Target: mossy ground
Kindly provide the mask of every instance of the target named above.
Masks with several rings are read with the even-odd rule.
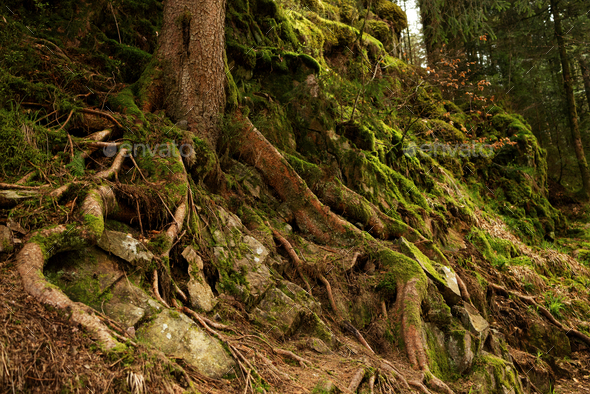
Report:
[[[588,265],[590,247],[578,239],[565,246],[551,240],[564,233],[569,222],[547,200],[546,156],[523,118],[499,107],[489,111],[490,117],[477,116],[466,107],[444,99],[436,88],[418,81],[419,71],[397,59],[390,49],[407,22],[399,7],[386,0],[375,3],[369,13],[350,1],[278,2],[259,0],[230,2],[227,9],[226,33],[228,109],[240,108],[309,185],[322,182],[324,175],[351,189],[404,226],[410,226],[436,244],[422,247],[438,257],[447,245],[447,230],[452,229],[478,251],[461,260],[482,291],[497,277],[485,271],[486,261],[505,276],[511,266],[539,267],[532,257],[523,254],[514,243],[473,227],[476,219],[501,219],[528,247],[542,245],[568,252],[570,246],[580,246],[577,259]],[[237,172],[239,158],[218,155],[207,144],[176,127],[160,112],[144,112],[149,81],[158,78],[158,66],[152,57],[161,25],[161,2],[114,2],[114,12],[105,3],[33,2],[34,8],[9,0],[12,12],[0,34],[0,121],[0,176],[12,183],[30,171],[37,171],[37,178],[28,185],[76,180],[91,185],[90,176],[109,162],[83,159],[78,145],[72,160],[68,152],[68,130],[76,143],[85,131],[72,127],[57,131],[70,111],[88,106],[114,111],[125,128],[116,136],[131,144],[167,147],[169,155],[148,156],[144,151],[135,158],[139,169],[128,166],[118,181],[134,185],[128,194],[145,196],[141,201],[161,201],[173,208],[187,192],[187,184],[178,179],[184,168],[172,157],[180,152],[171,143],[188,141],[195,150],[191,186],[196,203],[187,228],[191,242],[213,267],[207,276],[221,291],[231,295],[244,294],[245,272],[234,269],[233,262],[248,252],[239,245],[216,259],[209,250],[216,245],[215,231],[223,231],[215,215],[204,212],[218,204],[236,213],[249,228],[273,239],[265,221],[291,215],[255,171],[246,165]],[[378,263],[372,279],[333,286],[343,295],[376,302],[384,298],[390,307],[397,291],[397,283],[417,278],[420,295],[427,300],[428,280],[417,260],[377,243],[365,234],[359,243],[369,250],[363,264]],[[105,227],[101,219],[90,216],[72,219],[70,206],[51,214],[60,203],[47,197],[23,202],[8,213],[28,228],[37,228],[53,222],[80,221],[97,237]],[[403,154],[405,144],[470,144],[475,140],[493,144],[493,155],[441,156],[421,152],[414,156]],[[567,264],[557,262],[546,271],[545,281],[570,288],[588,297],[582,279],[564,281]],[[356,324],[369,331],[379,308],[366,302],[358,305],[343,303]],[[225,172],[224,183],[232,197],[227,200],[207,190],[207,177],[219,163]],[[72,298],[94,305],[109,294],[97,296],[95,281],[67,290]],[[432,373],[441,378],[454,378],[452,369],[440,354],[430,354]],[[160,205],[145,228],[161,230],[169,220],[169,213]],[[84,188],[76,186],[61,199],[75,207],[85,196]],[[241,127],[225,115],[223,147]],[[450,325],[450,311],[431,297],[432,305],[440,310],[437,324]],[[152,236],[149,247],[157,253],[168,248],[163,236]],[[387,339],[403,348],[395,322],[387,327]],[[579,312],[588,317],[590,312],[578,306],[563,310],[564,318]],[[322,260],[317,252],[301,248],[311,264]],[[112,14],[133,14],[135,18],[119,18],[121,41]],[[409,253],[427,262],[431,260],[411,244]],[[368,218],[367,206],[360,203],[354,216]],[[332,337],[318,324],[314,334],[325,340]],[[421,328],[421,315],[412,308],[410,320]],[[174,252],[165,267],[170,272],[180,253]],[[42,240],[46,251],[61,239]],[[515,377],[507,373],[501,380],[515,386]],[[496,359],[481,359],[484,365],[500,365]],[[369,18],[360,41],[360,29],[367,14]],[[348,273],[334,276],[344,284]],[[84,246],[74,235],[68,242],[78,242],[76,248]],[[67,56],[61,56],[56,47],[63,48]],[[154,184],[144,183],[140,172]],[[187,245],[186,237],[178,247]]]

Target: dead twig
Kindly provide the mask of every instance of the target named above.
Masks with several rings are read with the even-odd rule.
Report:
[[[72,141],[71,136],[68,132],[67,134],[70,148],[71,159],[73,160],[74,158],[74,148],[73,143]]]
[[[124,128],[112,115],[105,113],[101,111],[89,109],[88,108],[84,108],[80,110],[80,112],[100,116],[106,118],[111,121],[115,124],[120,128],[122,129]]]
[[[311,362],[299,356],[298,356],[290,351],[285,350],[277,348],[272,348],[273,352],[276,354],[282,355],[290,358],[298,362],[303,369],[306,365],[306,363],[312,366]]]
[[[375,354],[375,353],[368,343],[366,341],[360,332],[348,321],[342,321],[341,325],[345,326],[343,327],[353,334],[362,345],[369,350],[371,354]]]
[[[66,120],[60,127],[60,128],[55,131],[56,132],[57,132],[63,129],[67,124],[71,118],[74,112],[74,110],[72,109],[69,114]],[[71,139],[70,140],[71,142]]]

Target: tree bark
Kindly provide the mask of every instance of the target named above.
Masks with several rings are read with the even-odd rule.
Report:
[[[169,117],[175,122],[186,121],[188,129],[195,135],[205,140],[215,149],[220,134],[219,121],[220,115],[225,106],[224,73],[224,50],[225,0],[194,1],[190,0],[165,0],[162,33],[159,43],[158,56],[163,69],[164,106]]]
[[[589,114],[590,112],[590,67],[587,61],[581,57],[579,57],[578,60],[582,73],[582,77],[586,95]]]
[[[563,36],[563,30],[559,13],[557,8],[558,0],[551,0],[551,11],[553,15],[555,34],[557,39],[563,75],[564,85],[568,109],[568,114],[571,132],[575,151],[582,179],[582,188],[585,196],[587,199],[590,192],[590,170],[585,155],[580,133],[576,106],[573,89],[573,82]]]

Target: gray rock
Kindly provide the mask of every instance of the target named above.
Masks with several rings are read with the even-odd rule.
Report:
[[[490,331],[489,324],[480,314],[477,309],[470,304],[463,301],[463,306],[459,306],[457,305],[452,308],[453,314],[457,316],[461,321],[464,327],[469,330],[475,335],[479,336],[481,343],[484,343]]]
[[[138,240],[134,238],[129,234],[117,231],[105,230],[98,242],[99,247],[132,264],[142,264],[150,263],[153,258],[153,254],[147,250],[143,244]]]
[[[246,287],[239,295],[243,302],[255,302],[275,283],[269,269],[265,263],[269,258],[269,251],[264,245],[254,238],[250,236],[244,236],[239,242],[246,247],[248,251],[245,256],[237,260],[232,263],[234,270],[243,274]],[[218,261],[227,261],[232,259],[230,251],[222,247],[214,247],[214,253]],[[237,283],[234,290],[238,288]]]
[[[195,267],[202,271],[203,268],[203,263],[202,259],[197,253],[193,247],[189,245],[183,250],[182,255],[187,261],[191,267]]]
[[[292,334],[299,328],[301,321],[301,306],[298,304],[279,289],[273,288],[268,291],[263,299],[258,306],[253,309],[251,316],[259,325],[270,326],[279,331],[280,334],[288,336]]]
[[[429,338],[428,345],[432,353],[440,355],[437,359],[442,360],[448,360],[448,367],[451,373],[462,374],[470,369],[473,364],[475,356],[472,347],[472,341],[471,334],[465,330],[453,330],[445,332],[441,331],[438,327],[431,323],[426,323],[425,326]]]
[[[448,353],[459,374],[462,374],[471,368],[475,355],[472,349],[472,338],[470,333],[466,331],[462,333],[458,331],[453,334],[455,335],[450,335],[448,339],[447,346]]]
[[[482,366],[469,378],[473,385],[471,388],[473,392],[487,394],[497,393],[504,394],[512,394],[525,392],[523,388],[517,372],[513,365],[500,358],[492,355],[484,351],[478,359],[478,365]]]
[[[188,363],[194,366],[200,373],[212,378],[219,378],[231,372],[235,365],[234,361],[227,353],[219,341],[207,334],[186,316],[170,310],[166,310],[159,314],[154,320],[141,326],[136,333],[137,337],[167,354],[182,358]]]
[[[329,354],[333,352],[330,349],[321,339],[317,338],[310,338],[307,342],[307,346],[311,349],[321,354]]]
[[[240,219],[235,215],[221,208],[219,208],[218,213],[220,219],[223,225],[226,227],[230,230],[235,229],[242,230],[244,226],[243,225]]]
[[[491,328],[486,344],[486,349],[496,356],[500,357],[509,362],[512,362],[512,358],[508,350],[504,334],[495,329]]]
[[[321,309],[321,304],[314,299],[308,292],[301,287],[294,283],[286,280],[281,280],[280,285],[284,287],[283,292],[287,295],[292,299],[308,309],[312,312],[316,313],[320,313]]]
[[[192,274],[187,286],[191,304],[195,308],[208,312],[214,308],[217,302],[211,288],[207,282],[201,271]]]
[[[217,302],[212,290],[205,278],[203,272],[203,262],[201,257],[197,253],[195,249],[191,246],[187,246],[183,251],[182,254],[189,264],[188,274],[190,279],[187,285],[190,300],[192,307],[208,312],[214,308]]]

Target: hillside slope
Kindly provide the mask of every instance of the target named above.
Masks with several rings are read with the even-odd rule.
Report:
[[[437,70],[421,70],[400,61],[397,44],[407,18],[398,6],[385,0],[359,6],[351,1],[233,1],[226,5],[226,111],[222,119],[222,140],[216,151],[189,131],[180,119],[173,123],[162,110],[165,98],[155,86],[167,77],[153,55],[161,26],[162,2],[155,1],[9,2],[0,22],[0,246],[3,308],[0,313],[0,384],[6,392],[354,392],[533,393],[578,392],[577,383],[588,377],[590,233],[581,215],[568,218],[548,201],[546,158],[525,119],[485,96],[484,83],[473,86],[459,74],[469,66],[450,59]],[[448,101],[448,88],[467,97]]]

